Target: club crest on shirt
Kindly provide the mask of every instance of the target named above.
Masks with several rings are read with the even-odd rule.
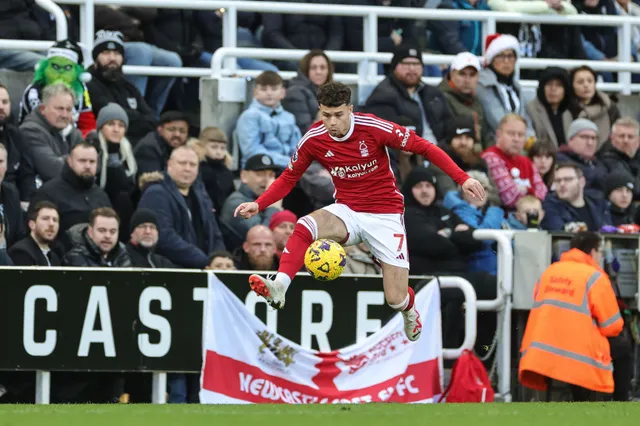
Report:
[[[127,98],[127,102],[130,108],[134,110],[137,110],[137,100],[134,96],[133,98]]]
[[[367,146],[365,141],[363,140],[364,141],[360,141],[359,146],[360,152],[362,157],[368,157],[369,155],[368,147]]]

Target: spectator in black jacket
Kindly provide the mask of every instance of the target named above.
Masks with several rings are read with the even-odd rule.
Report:
[[[339,16],[331,16],[288,14],[263,14],[262,19],[264,30],[262,36],[262,43],[266,48],[287,49],[297,49],[310,50],[314,49],[329,50],[342,50],[344,46],[344,29],[343,18]],[[290,61],[277,63],[279,68],[293,71],[297,70],[297,63]],[[309,0],[305,3],[327,3],[327,0]],[[358,37],[362,40],[362,31]]]
[[[221,233],[213,211],[213,205],[206,192],[203,184],[198,179],[198,155],[191,147],[183,146],[173,150],[167,165],[167,171],[163,181],[149,186],[143,193],[139,203],[139,208],[146,208],[155,211],[157,215],[160,235],[157,252],[166,257],[175,264],[181,267],[202,269],[208,265],[208,253],[225,248]]]
[[[166,257],[154,253],[159,238],[157,216],[152,210],[141,208],[136,211],[132,216],[130,222],[130,241],[126,244],[126,249],[132,261],[132,266],[144,268],[176,268]]]
[[[145,36],[143,29],[154,21],[158,13],[158,9],[147,7],[101,6],[95,5],[95,28],[122,32],[124,40],[126,65],[149,66],[182,67],[182,60],[176,52],[165,50],[145,42]],[[127,75],[126,79],[133,84],[142,95],[149,106],[153,109],[155,119],[163,111],[170,91],[176,78],[166,77],[151,77],[143,75]]]
[[[28,225],[31,231],[29,235],[16,243],[10,248],[8,252],[15,266],[61,266],[61,258],[54,245],[59,229],[59,216],[55,204],[45,201],[43,201],[31,206],[28,215]]]
[[[88,224],[78,224],[68,231],[73,245],[72,249],[64,256],[63,263],[68,266],[85,267],[131,267],[131,261],[124,245],[118,239],[119,218],[114,210],[108,207],[94,209],[91,213]]]
[[[609,172],[620,170],[624,170],[634,178],[634,200],[640,200],[640,124],[634,119],[630,117],[623,117],[615,121],[611,131],[611,140],[604,144],[598,155],[601,160]]]
[[[601,60],[616,59],[618,52],[618,30],[616,27],[604,26],[600,27],[596,26],[584,26],[580,28],[583,39],[583,47],[589,60]],[[615,0],[576,0],[572,2],[580,14],[611,16],[618,15],[615,5]],[[613,76],[611,72],[600,72],[605,82],[613,82]]]
[[[613,226],[621,226],[621,225],[638,223],[638,206],[632,204],[634,192],[634,178],[624,170],[617,170],[607,176],[605,187],[605,197],[609,202],[609,208]]]
[[[385,78],[373,91],[365,103],[364,110],[389,121],[398,122],[402,117],[406,117],[415,128],[417,134],[434,143],[446,143],[446,125],[452,118],[452,114],[443,94],[438,88],[426,85],[421,82],[421,77],[423,73],[422,52],[417,47],[407,46],[400,46],[396,51],[391,63],[393,73]]]
[[[159,124],[155,131],[149,133],[143,139],[139,141],[134,150],[138,171],[138,181],[144,173],[159,172],[164,171],[172,151],[177,147],[185,145],[189,134],[189,121],[186,115],[178,111],[167,111],[161,115]]]
[[[91,212],[95,209],[101,207],[111,207],[111,203],[105,191],[94,182],[97,170],[98,153],[95,146],[85,142],[81,142],[73,147],[59,177],[53,179],[44,184],[35,194],[32,203],[40,201],[49,201],[56,205],[60,216],[60,231],[57,238],[65,245],[65,250],[71,247],[65,232],[74,225],[88,222]]]
[[[0,83],[0,143],[6,148],[7,154],[7,168],[4,180],[17,186],[20,192],[20,199],[27,202],[35,189],[35,179],[33,166],[27,163],[22,153],[23,148],[22,135],[19,128],[13,124],[11,113],[11,99],[7,87]]]
[[[35,0],[2,0],[0,3],[0,39],[12,39],[39,40],[43,39],[42,31],[34,16],[33,11],[37,6]],[[21,51],[0,49],[0,69],[9,69],[17,71],[33,71],[35,66],[45,56],[29,51]]]
[[[143,96],[134,85],[127,80],[122,71],[125,47],[121,32],[100,30],[96,34],[93,51],[94,64],[89,68],[92,78],[87,85],[92,100],[94,113],[97,118],[101,110],[110,103],[116,103],[125,110],[128,117],[130,125],[127,130],[127,136],[134,144],[154,129],[156,124],[155,113],[147,104]]]
[[[112,205],[121,219],[120,235],[125,243],[129,229],[129,219],[135,209],[133,199],[136,189],[135,180],[137,173],[137,166],[131,144],[125,136],[130,121],[126,113],[118,104],[111,103],[101,109],[98,115],[97,124],[97,135],[86,139],[99,148],[99,162],[97,183],[108,195]]]
[[[434,175],[419,165],[407,177],[402,189],[405,201],[405,212],[404,216],[411,267],[410,273],[416,275],[454,275],[464,277],[473,285],[479,300],[489,300],[496,297],[496,278],[485,272],[468,272],[469,254],[483,248],[482,242],[474,239],[472,234],[474,230],[465,224],[454,214],[437,202],[437,181]],[[463,302],[459,292],[443,291],[442,297],[443,305],[443,336],[447,346],[459,346],[459,341],[464,332],[460,318],[460,307]],[[493,334],[491,330],[494,319],[489,317],[481,320],[490,323],[489,327],[479,327],[478,343],[487,342]]]
[[[24,227],[24,220],[20,203],[20,197],[18,191],[14,185],[3,180],[7,169],[7,152],[5,146],[0,143],[0,221],[4,228],[4,235],[6,242],[6,247],[10,248],[13,244],[24,237],[26,233]]]

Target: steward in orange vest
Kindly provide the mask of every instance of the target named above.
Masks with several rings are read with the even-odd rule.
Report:
[[[542,391],[547,389],[547,380],[552,379],[601,393],[612,393],[614,389],[613,369],[608,337],[617,336],[622,331],[623,322],[614,291],[607,275],[600,266],[602,258],[601,237],[594,232],[580,232],[573,237],[570,250],[562,255],[560,261],[549,266],[537,283],[534,292],[534,304],[529,316],[521,348],[521,358],[519,366],[519,379],[523,386]]]

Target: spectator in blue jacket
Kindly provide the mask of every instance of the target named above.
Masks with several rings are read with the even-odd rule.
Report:
[[[272,158],[276,166],[282,169],[286,167],[295,148],[301,137],[300,131],[296,124],[295,116],[291,113],[284,110],[281,104],[285,92],[282,79],[278,74],[272,71],[265,71],[257,77],[254,92],[254,98],[249,108],[242,113],[237,121],[236,134],[242,158],[243,167],[247,159],[258,154],[267,154]]]
[[[458,21],[432,20],[428,22],[428,28],[431,33],[429,39],[428,47],[444,54],[453,55],[467,51],[472,53],[478,56],[482,54],[482,43],[483,39],[482,22],[466,20]],[[444,0],[438,7],[438,9],[452,9],[476,11],[490,10],[486,0]]]
[[[573,163],[560,163],[556,168],[554,178],[555,192],[549,192],[543,203],[545,215],[541,225],[542,229],[553,231],[560,231],[575,232],[587,230],[597,232],[604,226],[612,224],[611,216],[606,202],[601,191],[585,190],[586,181],[581,167]]]
[[[455,214],[465,223],[470,227],[476,229],[501,229],[504,219],[504,211],[499,207],[489,205],[487,198],[480,200],[469,196],[459,191],[451,191],[446,194],[444,201],[444,207],[450,210]],[[479,250],[471,254],[469,264],[470,272],[484,271],[494,275],[497,275],[497,257],[491,241],[483,241],[483,250]],[[488,177],[485,173],[478,171],[472,170],[467,173],[482,183],[488,194],[492,190],[490,181]]]
[[[155,212],[157,216],[159,235],[156,252],[180,267],[204,269],[209,263],[208,252],[225,249],[221,233],[213,211],[213,205],[202,183],[197,179],[199,160],[197,153],[190,146],[180,146],[173,150],[169,159],[164,180],[147,188],[140,199],[138,208],[146,208]]]

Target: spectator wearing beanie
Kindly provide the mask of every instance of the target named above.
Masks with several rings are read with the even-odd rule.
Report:
[[[567,144],[560,147],[556,154],[556,159],[558,163],[572,162],[581,167],[586,181],[585,190],[593,189],[603,191],[604,187],[607,170],[603,162],[596,158],[595,154],[598,144],[599,130],[595,123],[586,119],[577,119],[572,122],[567,131]]]
[[[401,45],[396,50],[392,59],[391,66],[392,72],[381,83],[376,86],[366,102],[363,111],[374,114],[383,119],[398,123],[402,119],[415,128],[417,134],[434,143],[442,144],[446,142],[446,124],[452,119],[452,113],[442,92],[438,88],[424,84],[421,80],[423,74],[422,51],[415,46]]]
[[[121,241],[126,242],[129,228],[127,222],[134,210],[133,197],[136,190],[135,180],[137,172],[137,166],[132,147],[125,135],[129,124],[129,119],[123,108],[114,103],[110,103],[101,109],[97,119],[97,137],[90,135],[87,140],[99,148],[99,161],[97,179],[97,183],[107,194],[114,209],[122,219],[120,225],[120,235]]]
[[[273,234],[276,246],[276,256],[280,258],[288,240],[294,230],[297,219],[296,215],[289,210],[283,210],[274,214],[271,218],[269,223],[269,227]]]
[[[605,196],[609,203],[609,208],[613,225],[618,226],[627,224],[638,223],[638,207],[632,204],[634,191],[634,178],[623,170],[613,172],[607,176],[605,186]]]
[[[131,125],[127,129],[127,136],[135,143],[146,135],[154,130],[156,122],[155,113],[147,103],[142,95],[135,86],[126,79],[123,73],[122,68],[125,59],[123,35],[118,31],[111,31],[101,30],[96,33],[92,55],[95,63],[87,69],[93,77],[87,85],[93,104],[93,110],[97,114],[110,103],[116,103],[125,110]]]
[[[518,39],[509,34],[492,34],[487,37],[485,53],[485,68],[481,71],[476,96],[481,100],[485,113],[485,120],[488,136],[493,141],[499,123],[503,116],[509,113],[515,113],[525,118],[527,122],[527,139],[535,135],[530,120],[527,114],[521,87],[515,76],[515,68],[520,47]]]
[[[159,238],[157,218],[155,212],[149,209],[139,208],[132,216],[130,222],[130,240],[126,245],[126,249],[130,256],[133,267],[150,268],[175,268],[176,266],[165,257],[155,253],[155,249]]]

